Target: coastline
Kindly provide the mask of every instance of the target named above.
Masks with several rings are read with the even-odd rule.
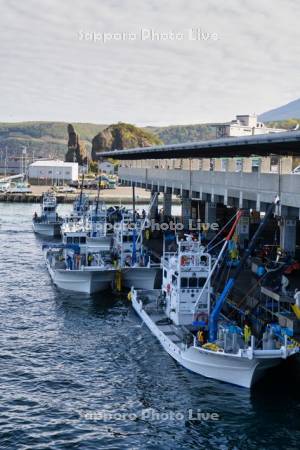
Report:
[[[0,202],[15,203],[40,203],[42,194],[51,188],[51,186],[31,186],[32,193],[0,193]],[[102,200],[109,204],[125,204],[127,205],[132,204],[132,191],[131,187],[119,186],[115,189],[106,189],[101,191],[100,196],[100,200]],[[140,188],[136,188],[136,204],[141,205],[148,204],[150,200],[150,192]],[[66,203],[66,204],[73,203],[75,197],[79,195],[80,190],[74,193],[56,193],[57,200],[59,204]],[[85,190],[83,192],[90,196],[91,200],[96,200],[97,196],[97,190]],[[173,204],[180,204],[180,200],[176,198],[173,199]],[[160,205],[164,201],[162,196],[158,200]]]

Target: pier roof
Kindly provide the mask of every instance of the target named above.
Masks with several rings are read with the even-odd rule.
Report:
[[[300,131],[292,131],[288,132],[284,132],[250,136],[216,139],[204,141],[158,146],[108,151],[98,153],[99,159],[108,157],[122,160],[159,159],[182,158],[207,158],[230,157],[267,156],[272,154],[286,156],[300,156]]]

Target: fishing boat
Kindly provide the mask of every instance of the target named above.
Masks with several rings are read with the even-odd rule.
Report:
[[[163,280],[161,290],[140,290],[132,288],[130,294],[133,308],[170,356],[185,368],[202,376],[248,388],[252,386],[272,368],[299,352],[299,347],[285,329],[276,324],[268,324],[263,335],[259,337],[252,335],[251,329],[246,324],[243,330],[235,323],[228,320],[222,313],[222,308],[245,262],[254,249],[258,239],[273,211],[274,205],[271,205],[235,271],[226,284],[221,294],[215,300],[211,283],[212,276],[218,267],[242,213],[238,212],[230,231],[224,240],[221,251],[215,261],[199,239],[193,240],[189,235],[182,240],[177,240],[177,251],[173,253],[164,252],[162,260]]]
[[[41,207],[41,212],[39,216],[35,211],[32,221],[33,229],[35,233],[45,236],[52,237],[56,237],[60,236],[60,229],[62,222],[62,218],[59,217],[56,211],[57,207],[57,200],[55,195],[51,191],[43,194],[42,198]]]
[[[44,245],[46,265],[53,282],[59,288],[70,291],[91,294],[109,289],[114,281],[116,270],[112,263],[109,245],[101,245],[88,242],[88,226],[83,222],[65,222],[62,228],[62,243],[54,245]]]
[[[108,233],[108,215],[107,208],[105,202],[99,200],[99,189],[97,199],[90,207],[88,213],[86,217],[87,233],[87,244],[92,247],[110,249],[111,243],[111,237]]]
[[[161,269],[159,264],[152,261],[149,252],[143,245],[143,232],[145,229],[146,219],[135,219],[133,213],[129,212],[123,215],[122,221],[114,226],[113,247],[113,257],[121,274],[122,282],[123,287],[130,289],[133,285],[138,289],[153,289],[158,275]]]
[[[90,205],[90,200],[88,196],[82,192],[80,192],[80,193],[75,199],[73,203],[72,210],[70,214],[70,217],[74,220],[79,220],[85,216],[88,213]]]

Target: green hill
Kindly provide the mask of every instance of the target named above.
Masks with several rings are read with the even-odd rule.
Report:
[[[156,135],[166,144],[176,144],[186,142],[198,141],[212,139],[216,136],[215,132],[215,128],[208,124],[196,124],[194,125],[178,125],[162,127],[147,127],[146,129]]]
[[[2,156],[6,146],[8,156],[20,156],[23,146],[27,146],[27,153],[30,155],[34,154],[37,157],[63,158],[67,150],[67,142],[68,138],[67,127],[68,124],[64,122],[21,122],[17,123],[0,123],[0,149]],[[79,134],[81,139],[89,150],[91,149],[91,142],[94,136],[100,131],[104,129],[107,125],[84,123],[74,123],[75,128]]]

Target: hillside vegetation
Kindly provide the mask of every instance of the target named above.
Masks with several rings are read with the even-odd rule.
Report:
[[[215,128],[208,124],[198,124],[194,125],[179,125],[163,127],[147,127],[146,129],[150,131],[159,137],[163,143],[168,144],[176,144],[186,142],[192,142],[211,139],[215,138]]]
[[[293,129],[298,125],[296,124],[300,124],[300,119],[292,118],[294,119],[289,119],[273,121],[266,122],[267,125],[272,127],[279,128],[283,128],[289,130]]]
[[[161,139],[153,133],[152,133],[147,130],[139,128],[131,124],[123,123],[117,123],[109,126],[95,136],[92,141],[92,149],[91,156],[93,160],[97,159],[97,153],[102,151],[119,149],[120,150],[128,148],[147,147],[156,145],[160,145],[163,143]]]
[[[26,146],[28,155],[34,154],[37,157],[64,158],[67,148],[68,137],[67,126],[68,124],[64,122],[21,122],[17,123],[0,123],[0,157],[3,157],[3,153],[6,146],[8,156],[20,156],[22,151],[22,147]],[[73,123],[82,140],[90,151],[91,148],[91,142],[95,134],[106,127],[106,125],[85,123]]]

